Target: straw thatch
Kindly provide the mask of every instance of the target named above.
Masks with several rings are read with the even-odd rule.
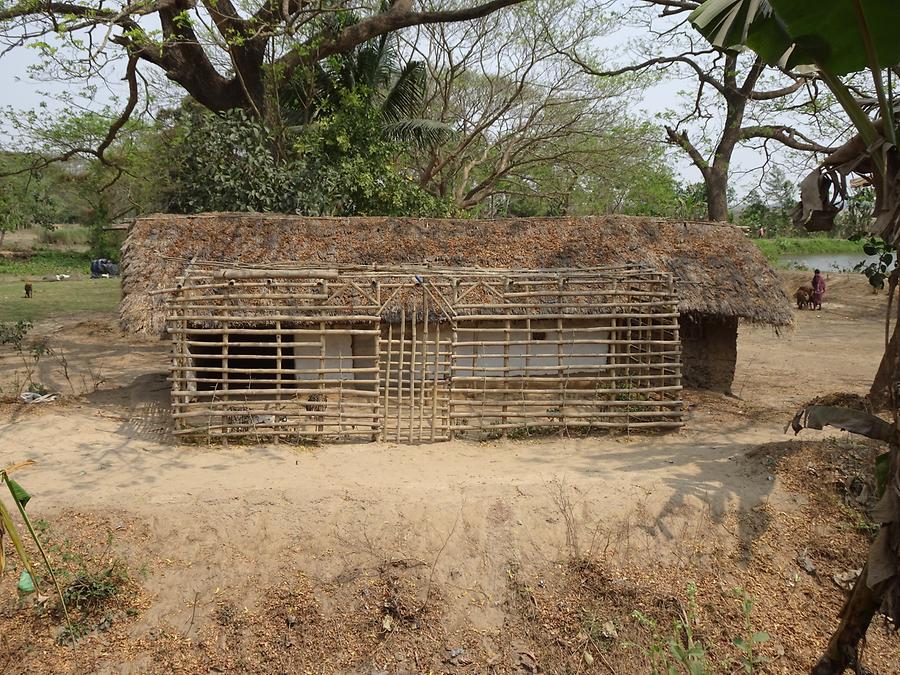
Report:
[[[620,216],[573,218],[531,218],[492,220],[373,218],[312,218],[277,214],[213,213],[192,216],[154,215],[136,220],[123,247],[123,280],[122,323],[128,331],[161,334],[165,326],[164,296],[152,291],[173,286],[192,260],[252,265],[293,262],[302,264],[419,265],[521,269],[548,269],[628,265],[641,265],[672,274],[678,283],[680,312],[734,317],[756,323],[786,326],[792,322],[790,304],[777,278],[761,253],[735,226]]]

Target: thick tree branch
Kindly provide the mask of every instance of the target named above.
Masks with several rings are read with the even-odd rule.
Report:
[[[832,153],[836,148],[817,143],[792,127],[780,125],[759,125],[740,128],[740,140],[747,140],[758,138],[775,140],[787,147],[805,152]]]
[[[519,4],[525,0],[495,0],[472,7],[458,10],[418,12],[411,11],[411,0],[396,0],[387,11],[375,15],[347,27],[336,36],[331,38],[319,36],[308,42],[300,49],[292,50],[278,62],[285,79],[289,79],[296,68],[306,63],[313,63],[329,56],[345,52],[355,46],[373,38],[404,28],[417,25],[466,21],[483,17],[505,7]]]
[[[709,163],[691,142],[686,131],[679,132],[672,127],[666,126],[665,130],[670,143],[674,144],[680,147],[687,153],[694,164],[705,176],[709,172]]]

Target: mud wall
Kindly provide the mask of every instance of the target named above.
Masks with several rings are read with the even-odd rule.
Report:
[[[688,314],[680,317],[680,330],[682,342],[683,384],[687,387],[707,389],[726,392],[730,392],[734,377],[737,354],[737,337],[738,319],[702,314]]]

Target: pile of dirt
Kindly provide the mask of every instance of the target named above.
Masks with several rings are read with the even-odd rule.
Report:
[[[872,414],[874,410],[870,397],[851,392],[834,392],[826,395],[819,396],[808,402],[807,406],[817,405],[839,407],[855,410]]]

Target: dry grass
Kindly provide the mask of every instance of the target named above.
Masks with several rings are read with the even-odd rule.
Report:
[[[621,216],[581,218],[530,218],[499,220],[452,220],[388,218],[311,218],[273,214],[210,213],[193,216],[154,215],[136,220],[123,247],[123,322],[131,330],[152,334],[163,329],[163,295],[149,295],[153,290],[173,287],[176,279],[183,275],[189,260],[245,264],[291,263],[388,265],[429,264],[437,266],[524,269],[592,268],[605,265],[641,265],[672,274],[677,280],[681,311],[743,318],[752,322],[784,326],[792,323],[791,307],[776,275],[751,241],[737,228],[725,225]]]

